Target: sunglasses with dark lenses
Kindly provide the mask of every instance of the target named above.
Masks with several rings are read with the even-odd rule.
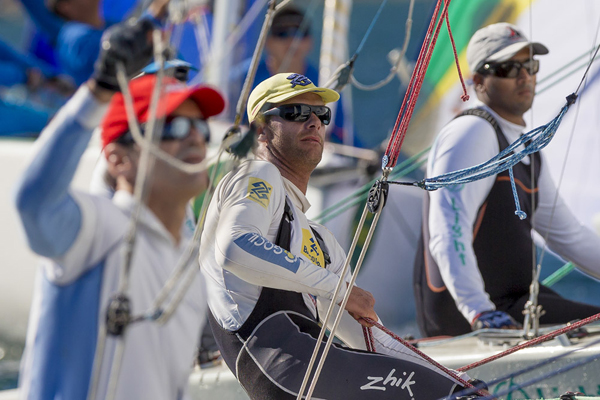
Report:
[[[518,76],[523,67],[531,76],[536,75],[539,70],[539,60],[530,60],[523,62],[509,60],[504,62],[496,63],[486,63],[478,72],[484,75],[493,75],[502,78],[514,78]]]
[[[178,116],[172,118],[168,118],[164,125],[161,139],[162,141],[177,140],[182,140],[186,138],[190,135],[192,127],[194,127],[198,133],[204,136],[206,142],[208,143],[210,139],[210,130],[206,119]],[[118,143],[127,144],[135,143],[132,135],[129,131],[117,140]],[[147,124],[144,123],[140,127],[143,133]]]
[[[298,37],[301,38],[306,38],[310,37],[310,32],[306,29],[301,30],[297,27],[290,27],[286,29],[272,29],[270,36],[280,39],[285,39]]]
[[[313,112],[321,121],[325,125],[329,125],[331,118],[331,111],[329,107],[323,106],[313,106],[305,104],[286,104],[268,110],[263,113],[264,116],[278,116],[288,121],[297,122],[306,122],[310,117]]]

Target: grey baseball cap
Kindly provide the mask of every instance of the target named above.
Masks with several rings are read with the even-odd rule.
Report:
[[[550,51],[543,44],[536,42],[530,42],[516,26],[508,23],[496,23],[480,29],[473,35],[467,47],[467,61],[472,74],[478,70],[487,62],[493,61],[499,62],[508,60],[521,50],[531,44],[533,51],[533,55],[541,55],[546,54]]]

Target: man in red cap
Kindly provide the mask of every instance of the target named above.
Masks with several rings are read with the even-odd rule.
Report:
[[[130,133],[122,94],[110,90],[116,87],[115,71],[118,61],[123,64],[129,76],[133,76],[151,60],[152,48],[149,38],[151,24],[142,21],[134,26],[119,26],[107,36],[93,76],[60,111],[42,134],[37,151],[17,190],[16,202],[31,249],[45,258],[38,278],[20,379],[21,397],[29,399],[86,399],[174,399],[183,397],[206,308],[204,281],[200,274],[195,275],[179,306],[163,325],[148,320],[122,325],[110,317],[107,307],[118,291],[127,297],[131,316],[141,315],[152,307],[157,295],[184,255],[194,227],[189,200],[206,188],[206,172],[187,173],[161,160],[156,161],[148,189],[148,197],[137,218],[137,229],[129,268],[127,289],[123,292],[120,287],[128,229],[136,204],[133,193],[140,162],[140,146],[134,142]],[[208,87],[188,87],[172,78],[166,78],[157,114],[165,119],[158,146],[176,160],[195,165],[204,160],[208,130],[205,119],[222,111],[225,102],[219,93]],[[102,143],[107,162],[107,174],[116,191],[112,199],[69,190],[69,186],[80,158],[101,118]],[[133,98],[134,112],[144,134],[148,121],[150,101],[156,77],[150,75],[131,81],[129,89]],[[118,351],[119,343],[123,343],[123,352]]]

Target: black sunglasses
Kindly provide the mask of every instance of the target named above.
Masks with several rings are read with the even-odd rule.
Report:
[[[331,118],[331,111],[329,107],[323,106],[313,106],[305,104],[285,104],[268,110],[263,113],[264,116],[278,116],[288,121],[297,122],[306,122],[310,117],[313,112],[321,121],[325,125],[329,125]]]
[[[298,27],[289,27],[283,29],[279,28],[271,30],[270,36],[280,39],[285,39],[298,37],[301,38],[306,38],[310,37],[310,32],[306,29],[301,29]]]
[[[162,141],[175,140],[183,140],[189,136],[193,126],[204,138],[207,143],[210,139],[210,130],[206,119],[178,116],[176,117],[168,118],[163,128],[161,139]],[[115,141],[122,144],[130,144],[135,142],[130,131]],[[140,127],[143,133],[147,125],[148,124],[144,123],[140,125]]]
[[[502,78],[514,78],[518,76],[523,67],[532,77],[539,71],[539,60],[530,60],[523,62],[509,60],[504,62],[496,63],[487,63],[482,66],[478,72],[483,75],[493,75]]]

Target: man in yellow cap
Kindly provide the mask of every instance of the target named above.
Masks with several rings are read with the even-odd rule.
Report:
[[[332,299],[346,258],[343,250],[334,237],[326,228],[307,219],[305,213],[310,206],[305,196],[310,175],[321,159],[326,128],[332,114],[326,104],[338,100],[339,95],[332,90],[317,87],[302,74],[282,73],[265,80],[256,87],[249,97],[248,118],[256,129],[257,141],[254,160],[246,161],[222,179],[210,204],[200,252],[200,263],[207,282],[211,326],[224,359],[252,399],[296,399],[320,329],[318,322],[332,300],[339,304],[347,290],[351,291],[342,322],[335,334],[348,346],[331,348],[313,396],[322,399],[352,398],[371,399],[412,398],[421,400],[446,397],[457,387],[457,382],[378,330],[372,332],[375,348],[385,354],[361,351],[366,349],[361,325],[368,326],[363,317],[378,319],[373,307],[375,301],[371,294],[355,286],[350,288],[344,284],[338,298]]]

